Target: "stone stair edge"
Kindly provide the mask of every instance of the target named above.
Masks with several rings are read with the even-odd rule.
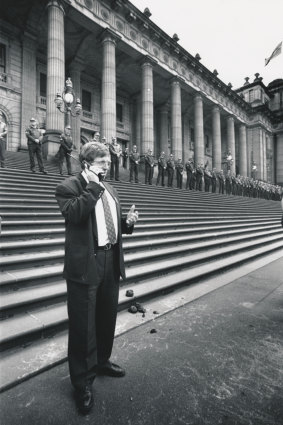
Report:
[[[179,285],[193,281],[197,278],[201,278],[208,273],[210,275],[228,267],[234,267],[239,263],[249,260],[241,253],[226,258],[216,263],[216,267],[212,269],[210,262],[208,265],[209,269],[202,265],[190,270],[190,277],[187,276],[188,270],[176,272],[166,276],[159,277],[153,281],[151,278],[149,282],[144,282],[135,285],[135,297],[131,299],[127,298],[123,293],[119,301],[119,309],[124,304],[130,303],[154,293],[164,292],[172,287],[176,288]],[[9,320],[5,320],[0,322],[2,340],[1,345],[5,344],[11,340],[27,334],[31,331],[31,324],[36,325],[32,332],[42,331],[47,329],[53,324],[59,325],[57,319],[62,323],[67,321],[67,312],[65,302],[58,305],[39,309],[39,320],[37,320],[36,313],[32,313],[33,319],[28,312],[19,319],[19,316]],[[13,336],[10,331],[11,327],[11,320],[15,323],[20,320],[20,324],[21,332],[14,332]],[[263,248],[252,249],[253,258],[266,254],[266,250]],[[274,243],[268,253],[282,248],[282,245]],[[23,316],[27,322],[26,329],[23,330],[24,324]],[[120,290],[126,291],[128,286],[123,286]],[[56,313],[50,315],[50,310]],[[43,318],[48,319],[43,324]],[[63,318],[61,312],[65,310]],[[16,331],[14,326],[11,328]],[[131,283],[129,287],[134,286]],[[234,262],[231,261],[233,256]],[[57,309],[60,309],[59,314]],[[5,330],[7,336],[5,337]],[[147,288],[145,292],[145,287]]]

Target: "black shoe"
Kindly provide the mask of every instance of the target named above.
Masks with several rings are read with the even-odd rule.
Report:
[[[87,386],[80,390],[76,390],[75,394],[76,402],[79,411],[84,415],[88,414],[92,408],[94,404],[93,392],[91,386]]]
[[[31,169],[31,171],[32,173],[36,173],[35,169]]]
[[[42,173],[46,175],[47,173],[48,175],[47,171],[43,170],[41,170]]]
[[[105,375],[113,377],[121,377],[125,376],[125,370],[123,369],[119,366],[113,363],[109,362],[104,365],[99,367],[98,366],[97,374],[100,375]]]

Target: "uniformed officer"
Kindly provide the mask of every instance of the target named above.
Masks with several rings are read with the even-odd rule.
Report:
[[[128,156],[129,156],[128,151],[128,147],[126,147],[123,152],[122,154],[123,162],[123,168],[125,169],[127,168]]]
[[[222,169],[218,175],[219,187],[219,193],[224,194],[225,182],[225,176],[223,171]]]
[[[194,163],[192,159],[193,158],[188,158],[190,159],[186,162],[185,167],[187,175],[186,189],[188,189],[192,190],[193,182],[193,181]]]
[[[214,167],[211,174],[212,175],[211,177],[212,189],[212,193],[216,193],[216,189],[217,175],[216,168]]]
[[[208,165],[206,165],[204,169],[204,181],[205,191],[208,192],[210,191],[210,186],[212,178],[212,174],[208,167]]]
[[[202,191],[202,182],[204,174],[204,170],[203,165],[202,163],[199,163],[196,169],[196,190],[201,191]]]
[[[63,165],[64,159],[65,157],[66,161],[68,175],[72,175],[71,163],[71,159],[70,155],[72,151],[73,145],[71,134],[71,129],[70,125],[69,125],[65,127],[65,131],[61,134],[60,138],[59,157],[59,172],[62,176],[63,174]]]
[[[129,155],[130,174],[130,182],[132,182],[134,177],[135,177],[135,183],[139,183],[138,176],[138,172],[140,160],[140,155],[137,151],[137,146],[135,145],[133,145],[132,151]]]
[[[158,174],[157,178],[156,185],[158,185],[161,178],[161,185],[164,186],[165,186],[164,178],[165,176],[166,164],[165,153],[163,152],[162,151],[158,160]]]
[[[116,179],[114,180],[119,181],[119,160],[122,153],[121,147],[117,142],[116,138],[112,136],[112,142],[109,147],[110,154],[111,158],[110,179],[111,180]]]
[[[153,185],[152,184],[153,175],[154,171],[154,158],[152,154],[152,150],[150,149],[147,150],[149,151],[145,154],[144,158],[145,162],[145,184]]]
[[[173,181],[175,168],[175,164],[173,156],[173,154],[170,154],[169,158],[167,162],[167,166],[168,180],[168,187],[172,187],[173,185]]]
[[[29,127],[26,130],[26,135],[28,140],[27,142],[29,154],[30,163],[30,167],[32,172],[35,173],[35,165],[34,156],[36,155],[40,172],[47,174],[47,171],[45,171],[42,158],[42,148],[41,143],[42,137],[42,133],[38,127],[37,120],[36,122],[35,118],[31,118]]]
[[[177,188],[182,189],[183,175],[184,169],[184,165],[182,163],[182,159],[180,158],[179,157],[176,166],[176,174],[177,184]]]

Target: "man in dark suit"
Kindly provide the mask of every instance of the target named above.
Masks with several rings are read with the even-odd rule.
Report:
[[[168,187],[173,187],[173,180],[175,168],[175,163],[174,159],[173,154],[170,154],[169,159],[167,162],[167,166],[168,180]]]
[[[67,296],[69,323],[68,359],[71,381],[75,389],[76,402],[81,413],[85,414],[89,412],[93,405],[93,399],[92,384],[97,373],[115,377],[121,377],[125,375],[125,371],[119,366],[114,364],[110,361],[113,343],[117,312],[120,276],[125,279],[125,270],[122,247],[122,233],[131,234],[138,215],[133,205],[126,217],[122,217],[121,207],[116,190],[103,181],[110,166],[110,156],[108,147],[98,142],[91,142],[84,145],[81,150],[80,159],[83,169],[82,173],[77,176],[71,177],[56,187],[56,198],[65,221],[66,230],[64,276],[67,282]]]

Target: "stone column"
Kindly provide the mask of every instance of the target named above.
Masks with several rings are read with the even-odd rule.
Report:
[[[185,162],[191,157],[190,146],[190,121],[190,116],[187,110],[182,116],[182,120],[183,136],[183,161]]]
[[[232,174],[235,173],[236,166],[235,149],[235,135],[234,118],[231,116],[230,115],[227,119],[227,148],[229,152],[230,150],[233,159],[233,163],[232,163],[230,168]]]
[[[202,95],[197,94],[194,99],[194,155],[194,160],[196,167],[198,163],[203,164],[204,164],[204,135],[203,112],[203,100],[201,96]]]
[[[263,180],[267,181],[267,162],[266,153],[267,149],[266,144],[266,131],[264,130],[262,130],[262,155],[263,173]]]
[[[159,112],[160,124],[160,152],[156,153],[157,158],[160,153],[161,152],[164,152],[167,157],[169,153],[168,146],[168,105],[164,105],[164,106],[160,108]]]
[[[220,171],[222,167],[222,162],[221,141],[221,129],[220,110],[218,106],[214,106],[212,110],[212,166],[216,168],[217,171]]]
[[[27,139],[25,133],[26,128],[30,125],[30,118],[33,117],[37,119],[36,114],[36,80],[37,82],[36,73],[36,42],[34,37],[30,35],[25,34],[23,39],[22,62],[22,90],[21,117],[21,130],[20,149],[27,149]]]
[[[84,67],[80,64],[79,63],[75,63],[70,66],[69,70],[69,74],[73,84],[73,88],[75,93],[74,101],[74,105],[75,103],[77,98],[81,98],[81,72]],[[80,148],[81,134],[81,116],[79,115],[75,117],[71,117],[71,124],[73,143],[77,151],[79,152]]]
[[[141,69],[142,67],[142,80],[141,103],[141,153],[144,154],[150,149],[154,150],[154,115],[153,92],[153,66],[154,62],[151,58],[147,57],[142,61]]]
[[[248,176],[247,161],[247,132],[245,124],[241,124],[239,128],[239,174],[245,177]]]
[[[180,81],[175,77],[171,82],[171,146],[172,146],[171,150],[174,155],[175,159],[179,158],[183,159],[182,141],[182,122],[181,99],[181,92]]]
[[[102,74],[101,99],[101,130],[100,132],[110,144],[112,137],[116,137],[116,58],[115,56],[117,36],[110,30],[105,30],[102,35],[101,39],[103,51]]]
[[[140,152],[141,148],[141,95],[139,95],[136,100],[136,127],[135,140],[133,141],[133,145],[135,144],[137,147],[138,152]]]
[[[46,115],[46,125],[48,140],[48,146],[47,151],[48,155],[54,155],[58,152],[59,137],[58,137],[64,128],[64,114],[58,111],[55,105],[54,101],[57,92],[63,93],[62,92],[65,86],[65,61],[64,38],[64,9],[58,0],[50,0],[47,6],[48,13],[47,58],[47,92]]]

